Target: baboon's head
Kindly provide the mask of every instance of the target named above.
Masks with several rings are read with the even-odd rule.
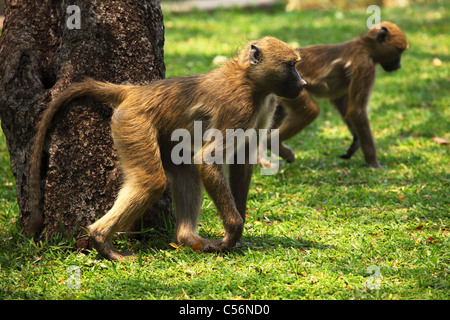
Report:
[[[248,74],[257,86],[266,92],[273,93],[281,97],[292,99],[296,98],[300,93],[306,84],[306,81],[301,78],[295,67],[296,63],[300,60],[300,55],[285,43],[275,38],[270,37],[266,37],[256,41],[253,41],[241,55],[241,59],[246,59],[248,62]]]
[[[385,71],[391,72],[401,68],[401,55],[404,50],[408,49],[408,45],[406,37],[402,30],[395,24],[386,21],[376,25],[371,29],[369,31],[366,36],[362,36],[365,41],[369,42],[370,46],[369,46],[372,50],[371,54],[374,61],[380,64]]]

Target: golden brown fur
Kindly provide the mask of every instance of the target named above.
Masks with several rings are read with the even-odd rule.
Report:
[[[313,121],[319,115],[319,108],[311,96],[328,98],[339,111],[350,130],[354,139],[346,154],[340,157],[349,159],[361,145],[367,164],[376,168],[380,166],[376,156],[375,144],[371,133],[369,121],[367,114],[367,107],[375,80],[375,68],[378,63],[387,71],[393,71],[400,68],[401,53],[408,47],[406,37],[400,28],[391,22],[383,22],[369,30],[366,34],[352,40],[343,43],[331,45],[314,45],[296,49],[301,53],[302,59],[297,65],[299,72],[307,82],[305,90],[295,100],[282,99],[281,104],[283,108],[277,110],[277,117],[281,123],[279,129],[280,143],[296,134]],[[281,143],[279,155],[291,162],[295,159],[293,152]]]
[[[104,83],[89,79],[73,85],[49,105],[39,126],[34,149],[31,172],[31,198],[34,205],[30,234],[35,232],[42,221],[42,215],[39,211],[40,179],[39,170],[45,136],[54,114],[62,107],[78,97],[91,96],[105,102],[111,102],[115,107],[111,122],[112,135],[118,154],[124,178],[123,185],[111,210],[97,222],[89,226],[90,238],[97,251],[105,257],[114,260],[120,260],[125,257],[112,246],[112,238],[115,232],[128,226],[159,198],[166,188],[166,177],[171,178],[177,217],[176,240],[190,246],[200,244],[204,251],[226,250],[233,247],[242,235],[247,196],[253,167],[248,163],[230,165],[230,182],[226,181],[223,165],[214,163],[186,164],[177,165],[172,162],[171,151],[176,142],[170,139],[175,129],[185,128],[192,133],[194,121],[202,121],[203,129],[216,128],[225,135],[226,129],[246,129],[269,125],[277,102],[273,95],[293,98],[299,94],[305,84],[296,71],[295,64],[299,59],[299,54],[282,42],[274,38],[267,37],[250,43],[238,56],[228,62],[221,68],[208,73],[162,80],[143,86],[123,86]],[[214,241],[201,238],[196,231],[203,186],[212,198],[223,221],[225,235],[223,239]],[[214,142],[207,141],[202,145],[203,151]]]

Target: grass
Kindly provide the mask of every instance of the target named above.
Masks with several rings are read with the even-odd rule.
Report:
[[[396,22],[405,30],[410,42],[410,50],[405,53],[400,71],[388,75],[380,69],[371,102],[371,122],[384,170],[374,170],[365,166],[360,150],[350,161],[337,158],[351,142],[346,128],[337,114],[326,101],[319,101],[323,111],[316,121],[287,143],[296,151],[297,162],[283,166],[277,175],[262,177],[256,169],[250,192],[243,245],[228,254],[203,254],[184,247],[170,247],[171,236],[150,231],[146,240],[131,240],[123,235],[117,236],[117,246],[138,252],[139,260],[115,263],[101,259],[96,253],[73,250],[74,242],[57,236],[35,244],[21,235],[13,176],[9,169],[9,159],[3,135],[0,142],[0,299],[300,299],[434,299],[449,299],[449,231],[449,145],[435,142],[434,137],[450,140],[449,71],[448,3],[443,1],[437,4],[411,5],[406,8],[382,9],[382,19]],[[344,41],[364,31],[367,14],[362,10],[348,12],[324,11],[285,12],[281,6],[266,10],[220,10],[212,13],[196,12],[181,14],[165,13],[166,38],[165,57],[168,77],[208,71],[214,68],[212,61],[216,55],[231,56],[246,40],[272,35],[294,45],[303,45]],[[199,233],[207,237],[221,237],[222,227],[212,202],[205,195]],[[80,271],[79,288],[69,289],[77,275],[67,271],[69,266],[77,266]],[[440,68],[433,63],[434,58],[441,59]],[[370,266],[380,272],[373,275]]]

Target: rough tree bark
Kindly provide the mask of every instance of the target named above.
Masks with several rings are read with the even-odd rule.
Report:
[[[0,112],[1,122],[11,157],[11,166],[16,182],[21,221],[26,229],[29,216],[28,183],[30,152],[36,125],[43,110],[50,101],[70,84],[86,77],[117,83],[143,84],[166,76],[163,58],[164,30],[160,3],[156,0],[76,0],[76,4],[80,9],[81,29],[69,29],[67,21],[73,26],[75,12],[66,10],[75,1],[37,0],[10,0],[5,3],[6,18],[0,41]],[[44,225],[41,234],[46,236],[63,232],[67,235],[79,235],[83,228],[107,212],[112,205],[121,182],[116,156],[111,137],[109,123],[112,112],[111,108],[89,99],[82,99],[73,103],[56,117],[47,137],[42,172],[42,197],[41,204],[44,215]],[[147,227],[164,226],[164,220],[173,220],[172,207],[169,194],[168,191],[138,224]]]

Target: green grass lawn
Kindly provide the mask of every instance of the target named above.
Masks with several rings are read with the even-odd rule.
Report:
[[[397,23],[409,37],[410,49],[404,55],[401,70],[387,75],[380,67],[371,102],[371,122],[378,149],[379,159],[385,168],[377,171],[366,167],[360,150],[350,161],[337,158],[350,145],[351,137],[336,111],[325,101],[320,101],[322,111],[318,119],[300,134],[287,142],[296,152],[297,162],[290,164],[283,163],[278,175],[263,176],[256,170],[250,192],[243,245],[229,254],[202,254],[185,247],[175,248],[169,245],[172,237],[151,231],[146,241],[130,240],[122,235],[117,237],[118,247],[136,250],[140,259],[120,263],[103,260],[94,252],[73,251],[73,242],[58,238],[35,244],[22,237],[14,188],[4,136],[0,141],[0,299],[339,299],[450,299],[449,145],[435,142],[434,137],[450,140],[449,77],[449,4],[443,1],[433,5],[411,5],[405,8],[382,9],[382,19]],[[271,35],[295,46],[345,41],[365,31],[367,15],[363,9],[350,12],[330,11],[285,12],[282,6],[264,10],[221,10],[213,13],[197,12],[181,14],[165,13],[166,38],[165,59],[168,77],[205,72],[214,68],[212,61],[218,55],[230,57],[248,40]],[[223,228],[212,203],[205,195],[199,233],[206,237],[222,237]],[[75,282],[77,274],[68,272],[69,265],[79,268],[79,282]],[[442,64],[432,63],[436,57]]]

